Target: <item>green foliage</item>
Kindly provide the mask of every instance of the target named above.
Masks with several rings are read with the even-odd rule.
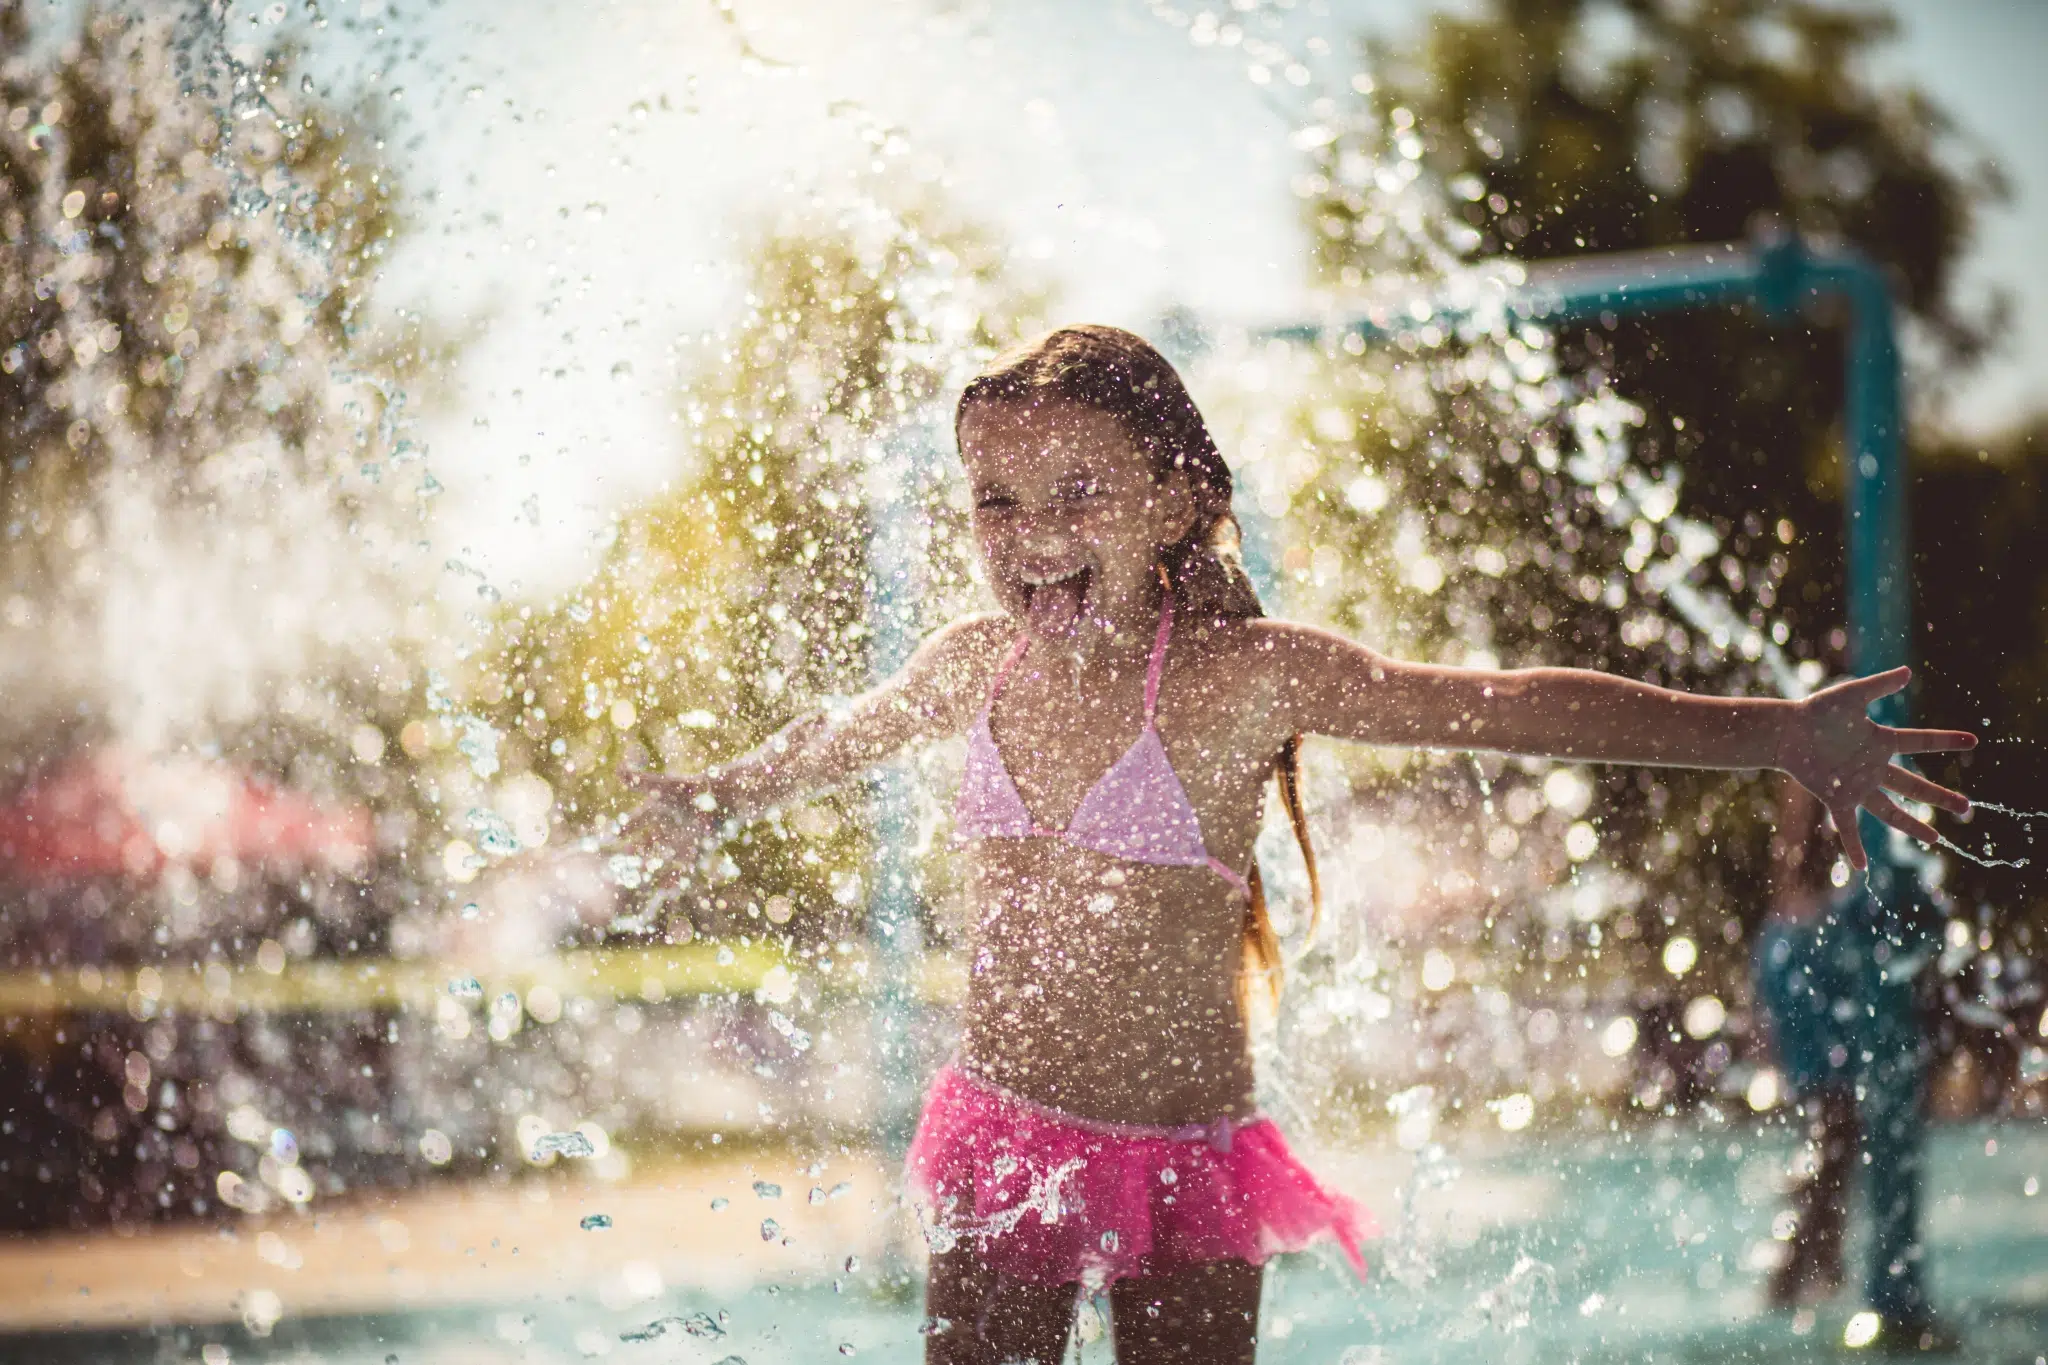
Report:
[[[1420,328],[1390,349],[1319,359],[1289,435],[1305,451],[1291,496],[1294,569],[1322,610],[1395,652],[1449,662],[1586,665],[1693,690],[1771,692],[1761,664],[1771,647],[1839,669],[1841,337],[1832,316],[1771,321],[1747,312],[1700,312],[1445,338]],[[1989,168],[1956,160],[1947,121],[1916,92],[1874,88],[1859,65],[1891,29],[1884,18],[1806,3],[1496,0],[1475,13],[1439,14],[1412,48],[1367,45],[1372,81],[1350,106],[1318,108],[1329,132],[1300,181],[1320,274],[1339,295],[1369,299],[1389,274],[1437,274],[1478,256],[1536,259],[1742,237],[1764,219],[1853,244],[1893,272],[1906,313],[1947,373],[1976,357],[1992,320],[1957,301],[1953,276],[1979,210],[2003,190]],[[1595,769],[1599,859],[1644,886],[1643,902],[1585,963],[1619,986],[1666,980],[1654,962],[1667,934],[1688,931],[1703,947],[1692,990],[1741,975],[1743,927],[1761,914],[1766,799],[1746,775]],[[1671,581],[1726,601],[1722,625],[1707,631],[1675,614],[1655,583]],[[1566,822],[1552,810],[1518,832],[1523,856],[1551,845]],[[1479,795],[1455,765],[1442,771],[1440,802],[1476,809]],[[1487,760],[1495,799],[1541,777]],[[1549,852],[1520,868],[1525,888],[1564,871],[1563,860]],[[1549,980],[1555,964],[1526,957]]]
[[[370,282],[396,231],[393,178],[371,152],[371,111],[281,110],[287,53],[237,78],[270,101],[243,120],[181,90],[177,68],[201,55],[168,19],[115,10],[86,12],[69,42],[37,41],[23,2],[0,3],[0,131],[0,447],[0,607],[8,642],[0,672],[10,691],[7,747],[32,759],[87,712],[86,733],[114,732],[145,746],[269,725],[278,690],[296,679],[354,670],[380,695],[402,665],[404,582],[421,478],[401,431],[401,385],[417,373],[419,337],[379,338],[364,326]]]
[[[31,21],[27,3],[0,3],[0,467],[0,787],[101,744],[141,755],[183,747],[320,798],[379,812],[377,862],[357,877],[304,877],[290,869],[229,870],[194,915],[189,886],[139,891],[100,927],[114,956],[249,951],[298,916],[304,951],[375,952],[391,919],[422,898],[408,858],[412,835],[434,821],[398,739],[412,705],[415,664],[432,623],[415,604],[413,548],[427,507],[420,455],[404,438],[406,389],[418,395],[431,352],[419,329],[371,327],[373,280],[398,231],[396,178],[377,155],[374,110],[325,108],[287,95],[292,54],[281,51],[235,75],[239,112],[182,85],[227,60],[210,39],[163,16],[112,7]]]
[[[1420,161],[1449,187],[1475,253],[1533,259],[1742,238],[1764,220],[1853,245],[1891,272],[1903,308],[1934,357],[1933,383],[1971,363],[1990,336],[1996,313],[1965,308],[1954,281],[1979,213],[2005,191],[1989,164],[1968,160],[1947,117],[1916,90],[1875,87],[1862,73],[1863,62],[1894,30],[1888,17],[1819,4],[1740,0],[1671,6],[1647,0],[1497,0],[1476,17],[1439,16],[1412,51],[1373,50],[1382,80],[1366,101],[1379,127],[1419,140]],[[1598,374],[1647,412],[1637,449],[1646,467],[1670,459],[1684,468],[1686,506],[1708,517],[1738,561],[1760,566],[1781,555],[1798,592],[1775,607],[1797,640],[1815,648],[1841,620],[1838,427],[1842,401],[1841,335],[1828,316],[1772,322],[1749,313],[1703,311],[1566,328],[1558,342],[1566,371]],[[1320,266],[1336,282],[1369,274],[1372,235],[1342,185],[1339,144],[1326,160],[1328,189],[1312,202]],[[1795,529],[1791,549],[1775,544],[1781,519]]]
[[[2048,514],[2048,417],[1990,441],[1928,440],[1917,450],[1911,492],[1914,578],[1918,589],[1913,652],[1920,684],[1922,714],[1932,723],[1982,730],[1989,742],[1968,755],[1930,755],[1924,772],[1975,797],[2022,809],[2041,809],[2048,780],[2044,695],[2048,678],[2048,571],[2038,550],[2040,528]],[[1951,859],[1950,882],[1962,912],[1972,917],[1982,905],[1996,934],[2031,933],[2034,945],[2048,941],[2048,903],[2034,887],[2045,848],[2031,827],[1988,812],[1969,829],[1949,831],[1959,844],[2002,859],[2027,858],[2027,871],[1987,869]]]
[[[865,688],[872,673],[870,510],[885,481],[909,476],[889,452],[904,441],[930,440],[946,417],[935,405],[970,365],[1013,334],[1019,305],[1001,278],[999,257],[978,233],[868,206],[836,220],[807,222],[764,233],[750,272],[745,313],[732,329],[703,345],[676,411],[690,438],[685,473],[673,489],[623,514],[603,562],[587,583],[554,606],[506,613],[498,651],[479,661],[475,683],[495,720],[517,738],[507,766],[528,768],[548,781],[569,823],[593,828],[636,803],[617,783],[616,766],[628,758],[686,772],[744,751],[802,712]],[[698,932],[741,923],[775,895],[806,912],[799,926],[826,938],[863,902],[857,878],[866,851],[856,792],[827,795],[742,831],[686,909]],[[954,615],[972,588],[963,507],[920,502],[932,544],[912,631]]]

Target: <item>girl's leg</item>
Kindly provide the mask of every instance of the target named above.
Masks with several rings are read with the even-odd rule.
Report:
[[[932,1257],[928,1276],[925,1320],[927,1365],[1059,1365],[1065,1354],[1073,1318],[1077,1287],[1073,1284],[1047,1286],[1020,1282],[999,1276],[966,1246]]]
[[[1220,1260],[1157,1275],[1120,1279],[1111,1286],[1112,1327],[1118,1365],[1252,1365],[1255,1355],[1263,1268],[1238,1260]]]

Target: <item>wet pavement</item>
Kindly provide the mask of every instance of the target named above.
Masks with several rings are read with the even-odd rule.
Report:
[[[63,1362],[333,1362],[337,1365],[480,1365],[484,1362],[790,1362],[848,1358],[907,1363],[920,1358],[918,1239],[873,1159],[837,1156],[820,1169],[805,1159],[760,1154],[653,1172],[611,1186],[565,1173],[363,1202],[236,1226],[0,1242],[0,1360]],[[1842,1342],[1858,1304],[1847,1294],[1801,1319],[1761,1311],[1760,1288],[1789,1140],[1772,1127],[1679,1125],[1653,1131],[1499,1138],[1454,1151],[1424,1169],[1437,1185],[1404,1211],[1399,1189],[1418,1169],[1412,1156],[1385,1148],[1315,1160],[1328,1179],[1379,1208],[1388,1233],[1363,1287],[1331,1256],[1283,1257],[1269,1273],[1261,1360],[1356,1365],[1465,1361],[1704,1365],[1862,1358]],[[1929,1157],[1928,1243],[1933,1294],[1965,1341],[1964,1361],[2027,1365],[2048,1359],[2048,1124],[1939,1128]],[[1084,1307],[1076,1353],[1086,1362],[1111,1360],[1096,1311]]]

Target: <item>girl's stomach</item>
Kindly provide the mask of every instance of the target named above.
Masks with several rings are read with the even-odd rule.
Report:
[[[1037,1103],[1095,1120],[1178,1126],[1253,1113],[1253,1080],[1245,1026],[1235,995],[1242,950],[1243,903],[1215,873],[1203,868],[1164,867],[1120,860],[1054,839],[985,839],[973,848],[968,891],[975,909],[962,1055],[968,1070]]]

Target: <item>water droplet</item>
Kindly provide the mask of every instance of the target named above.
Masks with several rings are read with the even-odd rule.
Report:
[[[594,1213],[581,1218],[579,1226],[584,1230],[599,1230],[608,1229],[613,1226],[613,1220],[608,1214]]]
[[[475,977],[459,977],[449,981],[447,988],[449,994],[459,999],[480,1000],[484,995],[484,988]]]
[[[708,1314],[700,1312],[686,1316],[672,1315],[661,1317],[641,1328],[622,1333],[619,1339],[624,1342],[635,1343],[656,1340],[672,1330],[679,1330],[693,1337],[707,1339],[725,1335],[725,1329]]]
[[[851,1274],[858,1270],[860,1263],[859,1259],[857,1255],[849,1255],[845,1260],[843,1264],[843,1269],[846,1273]]]
[[[779,1235],[781,1230],[779,1224],[773,1218],[763,1219],[760,1228],[760,1233],[763,1241],[772,1241]]]
[[[489,780],[499,769],[498,748],[500,733],[487,721],[476,716],[464,715],[456,719],[463,733],[456,747],[468,759],[473,772],[479,780]]]
[[[595,1155],[595,1149],[589,1138],[579,1131],[569,1131],[544,1134],[535,1141],[532,1150],[532,1160],[539,1161],[551,1155],[575,1158],[588,1157]]]
[[[729,1206],[729,1200],[722,1196],[713,1199],[710,1203],[710,1209],[715,1212],[723,1210]]]
[[[755,1194],[762,1199],[777,1199],[781,1197],[782,1189],[778,1184],[760,1180],[756,1180],[752,1187]]]
[[[477,807],[469,810],[465,820],[476,840],[476,846],[484,852],[498,856],[508,856],[519,851],[521,846],[508,821],[496,811],[485,807]]]

